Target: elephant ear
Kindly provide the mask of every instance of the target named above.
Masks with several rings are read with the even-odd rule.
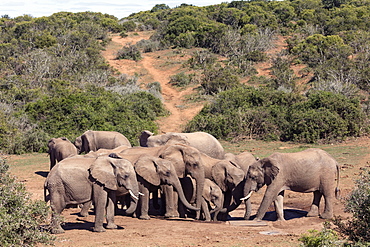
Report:
[[[274,160],[267,158],[266,158],[262,160],[263,165],[262,166],[263,169],[265,174],[265,181],[268,186],[274,179],[275,179],[279,172],[279,168],[274,164]]]
[[[136,161],[134,165],[136,173],[143,178],[148,182],[153,185],[155,186],[159,186],[160,184],[160,178],[157,172],[157,165],[155,161],[154,161],[152,157],[144,156],[142,156]]]
[[[228,161],[221,161],[212,167],[212,176],[216,184],[220,187],[223,192],[227,191],[228,189],[232,189],[236,187],[244,178],[245,175],[242,169],[236,164],[232,162]]]
[[[98,157],[93,163],[90,167],[89,169],[91,177],[95,179],[98,183],[102,184],[105,188],[112,190],[117,190],[118,188],[117,180],[114,172],[115,166],[111,161],[110,163],[110,158],[105,156],[106,157]]]
[[[155,134],[147,130],[145,130],[143,131],[142,132],[139,138],[140,146],[145,147],[147,147],[147,142],[149,137],[154,135]]]

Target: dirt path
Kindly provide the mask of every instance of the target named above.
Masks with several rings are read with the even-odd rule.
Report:
[[[183,64],[179,63],[174,66],[170,63],[166,62],[162,63],[158,58],[164,52],[144,53],[142,54],[143,58],[137,62],[125,59],[117,60],[115,57],[116,52],[124,46],[135,43],[143,39],[148,39],[153,32],[141,32],[139,33],[130,33],[128,37],[124,38],[117,35],[112,35],[112,42],[108,45],[103,53],[103,55],[111,66],[118,70],[120,72],[132,76],[140,74],[139,82],[146,84],[152,82],[159,82],[161,86],[163,101],[164,105],[171,114],[167,117],[158,120],[159,130],[161,132],[181,132],[185,124],[195,116],[200,111],[203,106],[202,104],[191,104],[191,107],[184,107],[184,97],[192,93],[194,89],[190,87],[185,90],[177,89],[168,84],[171,76],[177,74]]]

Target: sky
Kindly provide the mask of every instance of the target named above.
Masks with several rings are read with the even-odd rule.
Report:
[[[129,16],[130,14],[142,11],[150,10],[157,4],[165,4],[172,8],[179,6],[183,3],[190,4],[201,7],[210,5],[219,4],[223,2],[231,2],[224,0],[135,0],[99,0],[101,1],[93,0],[0,0],[0,16],[7,15],[11,18],[17,17],[26,14],[35,17],[49,16],[55,13],[62,11],[73,12],[73,13],[86,11],[106,13],[114,16],[120,19]]]

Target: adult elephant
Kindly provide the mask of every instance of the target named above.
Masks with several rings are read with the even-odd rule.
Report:
[[[306,193],[313,192],[314,198],[310,210],[306,216],[319,216],[319,204],[322,196],[324,196],[325,202],[325,207],[320,216],[324,219],[328,219],[333,217],[333,201],[335,196],[337,196],[339,181],[339,166],[335,159],[326,152],[320,149],[312,148],[296,153],[275,153],[266,158],[260,160],[251,165],[247,174],[244,190],[245,198],[249,198],[253,191],[257,191],[266,184],[267,188],[262,201],[256,215],[255,220],[262,220],[271,203],[274,202],[278,220],[284,220],[283,209],[283,202],[284,192],[286,189],[298,192]]]
[[[76,156],[62,161],[55,166],[50,172],[45,182],[45,200],[47,198],[46,191],[49,190],[50,203],[52,211],[51,232],[55,234],[65,232],[60,224],[60,214],[67,205],[74,204],[88,204],[93,201],[95,208],[95,222],[93,231],[100,232],[106,231],[103,226],[104,217],[106,214],[107,226],[108,229],[113,229],[118,227],[114,224],[114,214],[116,194],[126,193],[128,190],[135,201],[127,211],[131,213],[135,211],[139,194],[136,176],[132,163],[125,159],[117,158],[113,158],[106,156],[101,156],[97,158],[89,158]]]
[[[205,179],[205,183],[203,192],[202,196],[201,213],[203,213],[203,218],[207,221],[211,221],[213,218],[213,221],[217,221],[217,217],[220,211],[223,209],[224,197],[223,193],[219,186],[210,179]],[[182,188],[186,188],[185,194],[186,198],[190,203],[194,203],[195,199],[195,180],[188,176],[181,180]],[[179,209],[180,217],[186,217],[186,211],[183,206],[183,204],[179,203]],[[213,217],[210,216],[213,214]]]
[[[125,150],[120,153],[123,157],[127,157],[127,159],[132,160],[127,156],[135,156],[137,158],[143,155],[150,155],[161,158],[166,160],[171,161],[174,167],[178,178],[182,178],[188,175],[195,179],[196,183],[196,203],[195,207],[200,209],[201,204],[205,178],[204,167],[203,161],[199,158],[201,154],[199,150],[195,148],[188,145],[178,144],[169,145],[154,147],[133,147]],[[178,212],[174,201],[175,197],[173,191],[173,186],[163,185],[161,189],[165,190],[166,198],[166,209],[165,217],[174,217],[178,216]]]
[[[48,145],[48,153],[50,157],[50,171],[56,164],[56,162],[59,162],[64,159],[72,156],[77,155],[77,149],[66,137],[63,137],[59,138],[51,138],[48,142],[47,147]]]
[[[164,134],[159,135],[155,135],[151,132],[146,130],[141,133],[140,140],[140,146],[145,147],[153,147],[162,146],[168,144],[183,144],[191,146],[196,148],[200,151],[214,158],[223,159],[224,155],[224,149],[218,140],[213,136],[205,132],[181,133],[174,133],[172,132]]]
[[[139,185],[139,190],[143,195],[139,200],[139,204],[137,208],[137,217],[141,219],[149,220],[150,218],[148,213],[149,209],[149,193],[151,192],[158,191],[160,184],[172,185],[174,189],[178,192],[179,197],[181,201],[185,206],[191,210],[200,210],[200,208],[196,208],[189,204],[189,203],[185,198],[180,182],[179,178],[177,176],[176,171],[173,165],[170,161],[156,157],[148,155],[143,155],[138,158],[134,164],[135,170],[137,174],[137,178]]]
[[[95,131],[89,130],[84,132],[81,136],[77,137],[74,143],[78,150],[80,154],[84,152],[88,153],[91,151],[96,151],[102,148],[107,149],[113,149],[123,145],[131,147],[129,140],[122,134],[118,132],[114,131]]]
[[[244,196],[244,189],[245,179],[236,185],[234,185],[234,189],[232,190],[230,204],[224,206],[227,206],[219,212],[223,213],[227,213],[233,211],[240,205],[242,201],[244,201],[245,207],[244,220],[248,220],[250,217],[252,209],[251,202],[249,199],[241,200]],[[230,153],[225,153],[225,161],[221,162],[230,162],[236,165],[242,169],[245,175],[247,174],[250,165],[259,160],[258,156],[257,159],[251,152],[245,151],[237,155]]]

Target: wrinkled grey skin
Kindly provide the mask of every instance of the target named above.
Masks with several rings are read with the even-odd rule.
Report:
[[[105,231],[103,224],[104,218],[106,217],[108,229],[113,229],[118,227],[114,224],[114,211],[116,196],[131,190],[136,198],[132,198],[135,202],[128,210],[135,211],[138,195],[139,197],[138,185],[135,172],[132,163],[125,159],[119,158],[113,158],[106,156],[95,158],[76,156],[64,160],[57,164],[50,172],[45,182],[45,200],[50,196],[50,203],[52,211],[51,232],[56,234],[65,232],[60,224],[60,215],[64,208],[68,205],[84,204],[84,210],[91,201],[94,201],[95,213],[95,222],[93,230],[96,232],[101,232]],[[46,190],[49,191],[49,196],[46,196]]]
[[[224,157],[224,149],[218,140],[213,136],[209,134],[204,132],[184,133],[174,133],[172,132],[164,134],[158,135],[153,135],[153,133],[146,130],[141,133],[140,140],[140,146],[145,147],[155,147],[162,146],[168,144],[183,144],[191,146],[196,148],[200,151],[214,158],[223,159]]]
[[[247,173],[250,165],[254,163],[256,161],[260,159],[255,157],[254,156],[254,155],[247,151],[246,151],[236,155],[235,155],[231,153],[226,153],[225,156],[225,160],[227,160],[233,163],[238,165],[243,171],[246,176]],[[225,208],[221,210],[221,213],[227,213],[233,211],[241,204],[242,200],[239,200],[244,197],[244,186],[245,180],[242,181],[242,182],[236,185],[231,194],[232,198],[229,205]],[[247,199],[243,200],[245,205],[245,210],[244,219],[247,220],[250,218],[251,212],[252,211],[251,200]]]
[[[88,153],[91,151],[96,151],[102,148],[107,149],[113,149],[123,145],[131,147],[131,145],[127,138],[122,134],[118,132],[112,131],[95,131],[89,130],[84,132],[81,136],[77,137],[74,143],[78,150],[79,154],[84,153]]]
[[[319,204],[322,196],[324,196],[325,202],[325,207],[320,216],[325,219],[329,219],[333,217],[333,201],[335,196],[337,196],[339,181],[339,167],[337,162],[326,152],[320,149],[313,148],[295,153],[275,153],[266,158],[260,160],[251,165],[247,173],[244,191],[246,197],[251,191],[257,191],[266,184],[267,188],[257,213],[255,220],[262,220],[271,203],[274,202],[278,220],[284,220],[283,209],[283,204],[284,190],[291,190],[297,192],[307,193],[314,192],[314,198],[310,210],[307,215],[310,217],[319,216]]]
[[[125,157],[129,157],[126,155],[139,156],[146,155],[150,155],[164,159],[170,161],[173,165],[175,169],[178,178],[182,178],[189,175],[196,180],[196,203],[195,207],[199,209],[201,208],[201,202],[204,185],[205,176],[204,169],[204,165],[200,157],[200,152],[195,148],[187,145],[179,144],[172,144],[174,145],[169,145],[154,147],[133,147],[125,150],[120,153]],[[166,210],[165,217],[177,217],[178,215],[177,207],[174,200],[178,197],[174,195],[173,186],[165,185],[161,185],[162,191],[163,189],[166,196]],[[131,160],[130,158],[127,159]]]
[[[173,165],[170,161],[152,156],[148,155],[143,155],[136,160],[134,164],[135,170],[137,174],[137,178],[139,185],[139,191],[143,194],[139,200],[139,204],[137,208],[137,217],[141,219],[148,220],[151,218],[148,214],[149,208],[149,202],[150,192],[158,191],[160,184],[172,185],[177,192],[182,203],[188,208],[192,210],[201,210],[196,208],[189,204],[185,197],[178,177],[177,176],[176,171]]]
[[[202,201],[201,211],[206,222],[207,221],[211,221],[212,218],[216,222],[218,214],[223,207],[224,199],[223,193],[219,186],[209,179],[206,179],[202,196],[203,196]],[[186,198],[190,203],[194,203],[195,199],[195,180],[188,176],[181,180],[181,185],[182,183],[183,188],[186,188],[186,195],[185,193]],[[185,217],[186,213],[181,203],[179,203],[179,207],[180,217]],[[211,218],[211,214],[214,216]],[[215,207],[212,207],[212,203],[213,205]]]
[[[72,156],[77,155],[77,149],[66,137],[63,137],[59,138],[53,138],[49,140],[47,145],[48,147],[48,153],[50,157],[50,170],[55,166],[56,162],[59,162],[64,159]]]

